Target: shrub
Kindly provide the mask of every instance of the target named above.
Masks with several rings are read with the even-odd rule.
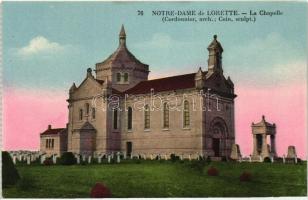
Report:
[[[72,165],[77,163],[77,161],[73,153],[71,152],[64,152],[61,156],[60,160],[60,164],[65,165]]]
[[[221,160],[223,162],[227,162],[228,160],[229,159],[225,156],[223,156]]]
[[[44,160],[43,164],[46,166],[48,166],[53,165],[53,161],[49,158],[48,158]]]
[[[139,159],[135,159],[134,162],[136,164],[141,164],[141,160]]]
[[[28,173],[24,172],[21,177],[21,178],[16,185],[16,186],[18,190],[29,191],[34,190],[32,189],[36,188],[35,182],[36,182],[33,176]]]
[[[242,182],[246,182],[251,181],[252,177],[251,173],[247,172],[243,172],[240,176],[240,181]]]
[[[269,157],[265,157],[263,161],[265,163],[271,163],[271,159]]]
[[[86,161],[81,160],[80,163],[80,165],[87,165],[89,163]]]
[[[194,160],[190,162],[190,166],[191,168],[196,170],[197,171],[201,173],[203,172],[203,169],[205,165],[205,162],[196,160]]]
[[[3,187],[7,187],[7,186],[16,184],[17,182],[20,178],[19,174],[15,167],[10,155],[9,154],[8,152],[4,151],[2,151],[2,181]]]
[[[278,157],[274,159],[275,162],[282,163],[283,162],[283,158],[282,157]]]
[[[228,162],[237,162],[237,160],[235,159],[233,159],[229,157],[228,160]]]
[[[209,163],[211,162],[211,157],[209,156],[206,158],[206,162]]]
[[[91,189],[90,196],[92,198],[109,198],[111,197],[111,193],[109,189],[101,183],[96,183],[94,187]]]
[[[199,155],[198,158],[198,160],[202,161],[205,160],[204,156]]]
[[[211,167],[207,170],[207,174],[210,176],[218,176],[219,173],[217,169],[213,167]]]
[[[56,160],[56,164],[59,164],[60,162],[60,157],[57,157]]]
[[[180,157],[175,155],[176,154],[172,154],[171,153],[170,158],[172,162],[176,162],[176,161],[180,160]]]

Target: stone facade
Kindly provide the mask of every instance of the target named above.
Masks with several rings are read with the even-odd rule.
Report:
[[[209,54],[208,63],[208,70],[197,69],[194,73],[151,80],[148,80],[149,66],[140,62],[128,49],[126,43],[126,35],[123,25],[119,37],[119,48],[104,61],[96,64],[95,75],[92,74],[92,70],[88,69],[84,81],[77,87],[74,82],[69,91],[68,105],[69,113],[67,132],[67,150],[79,154],[96,155],[122,151],[127,155],[142,155],[147,158],[156,155],[167,155],[174,154],[193,157],[200,155],[216,157],[230,156],[231,148],[235,141],[234,124],[234,85],[230,78],[225,78],[222,66],[222,56],[223,49],[216,36],[208,47]]]

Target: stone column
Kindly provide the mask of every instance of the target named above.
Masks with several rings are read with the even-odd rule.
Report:
[[[267,136],[268,135],[264,134],[262,136],[262,152],[261,150],[262,153],[261,154],[263,158],[270,156],[269,155],[267,143],[267,139],[266,141],[267,137]]]
[[[256,134],[253,134],[253,152],[252,156],[254,156],[258,155],[257,146],[257,138]]]
[[[276,152],[276,147],[275,143],[276,145],[275,140],[275,135],[271,135],[270,137],[271,141],[271,152],[272,156],[276,156],[277,155]]]

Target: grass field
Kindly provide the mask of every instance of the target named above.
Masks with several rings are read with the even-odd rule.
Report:
[[[16,166],[22,178],[17,185],[3,189],[3,197],[25,197],[43,198],[48,197],[60,197],[65,198],[88,197],[92,186],[97,182],[103,182],[111,191],[113,197],[242,197],[277,196],[307,196],[307,191],[306,170],[307,166],[306,163],[298,165],[291,164],[265,163],[242,163],[212,162],[205,165],[201,171],[196,169],[188,162],[183,163],[166,161],[162,162],[156,161],[143,161],[139,163],[103,164],[63,166],[60,165],[48,166],[35,165],[29,166],[24,165]],[[252,175],[252,182],[240,182],[239,177],[243,171],[249,171]],[[207,176],[207,169],[212,165],[219,170],[219,176]]]

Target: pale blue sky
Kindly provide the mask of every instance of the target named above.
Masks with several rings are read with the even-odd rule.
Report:
[[[5,86],[40,88],[53,87],[67,90],[73,82],[80,83],[84,77],[88,67],[94,67],[96,63],[101,61],[108,57],[118,46],[118,35],[121,24],[125,25],[128,47],[135,56],[143,62],[150,65],[151,73],[158,76],[194,72],[199,65],[206,69],[206,62],[208,54],[206,47],[211,41],[214,34],[218,34],[218,39],[224,47],[223,61],[225,73],[231,76],[235,83],[244,84],[280,84],[305,79],[307,44],[307,3],[270,3],[262,2],[240,3],[214,2],[174,3],[127,3],[120,2],[114,3],[88,2],[21,3],[5,2],[3,6],[3,32],[4,82]],[[284,16],[264,17],[258,17],[256,23],[228,23],[224,22],[212,23],[162,23],[159,17],[150,16],[152,10],[184,10],[190,9],[236,9],[243,11],[264,9],[273,11],[279,9],[284,12]],[[46,40],[50,48],[42,52],[36,51],[25,53],[25,49],[31,40],[38,37]],[[137,15],[137,10],[143,10],[145,15],[141,17]]]

